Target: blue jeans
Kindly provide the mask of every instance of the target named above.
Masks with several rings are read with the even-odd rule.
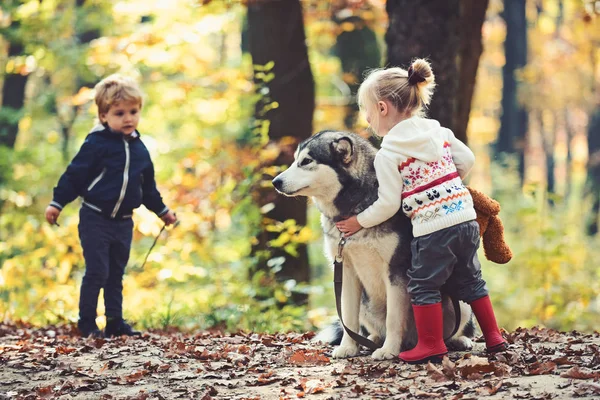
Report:
[[[123,299],[122,290],[122,280],[129,257],[132,239],[133,223],[132,218],[122,219],[109,219],[83,205],[80,210],[79,235],[85,261],[86,267],[81,287],[79,305],[79,321],[92,323],[95,319],[100,288],[104,288],[104,298],[107,317],[122,318],[122,303]]]

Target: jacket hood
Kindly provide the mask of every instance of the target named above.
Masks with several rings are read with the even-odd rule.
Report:
[[[105,130],[107,128],[103,125],[98,123],[91,129],[89,133],[100,132]]]
[[[438,121],[419,117],[413,117],[400,122],[391,129],[382,141],[381,148],[410,157],[426,162],[433,162],[441,159],[444,153],[444,144],[447,134],[446,135],[447,128],[441,127]]]

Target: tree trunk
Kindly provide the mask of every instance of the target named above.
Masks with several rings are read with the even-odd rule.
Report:
[[[247,19],[248,23],[248,47],[255,67],[255,81],[258,93],[262,96],[255,107],[255,120],[269,123],[268,135],[271,143],[276,143],[285,136],[295,138],[293,145],[281,150],[278,158],[274,161],[274,165],[290,165],[293,160],[293,153],[290,149],[312,134],[312,122],[315,105],[315,95],[314,82],[308,58],[300,0],[272,1],[249,2]],[[267,244],[279,234],[263,230],[258,236],[258,243],[254,248],[254,254],[258,256],[258,268],[267,269],[269,265],[268,261],[284,257],[285,261],[276,275],[281,280],[293,279],[299,282],[308,282],[310,278],[307,249],[305,245],[299,245],[297,257],[292,256],[280,248],[273,248]],[[306,225],[307,202],[281,196],[276,194],[274,189],[270,187],[259,193],[261,205],[270,203],[274,203],[274,208],[266,214],[267,218],[282,222],[292,218],[299,225]],[[273,79],[266,79],[261,73],[260,69],[271,62],[275,64],[270,68],[266,67],[265,74],[274,73]],[[306,300],[306,295],[293,299],[298,303]],[[262,257],[266,249],[268,256]]]
[[[539,121],[540,131],[545,158],[546,168],[546,190],[548,197],[548,201],[551,206],[554,205],[554,199],[556,192],[556,178],[555,174],[556,162],[554,154],[556,143],[556,132],[557,128],[556,123],[556,116],[552,114],[553,118],[549,121],[545,121],[544,116],[542,111],[537,111],[536,114]]]
[[[467,128],[479,61],[483,49],[481,32],[489,0],[430,0],[417,2],[408,0],[388,0],[386,6],[390,22],[386,37],[388,49],[388,65],[408,67],[414,58],[427,58],[431,62],[437,85],[428,113],[429,117],[436,119],[444,126],[450,128],[461,141],[467,144]]]
[[[431,62],[437,85],[428,113],[430,117],[438,120],[442,126],[455,130],[454,121],[454,115],[457,105],[456,99],[458,86],[457,71],[457,57],[460,47],[460,0],[426,0],[422,1],[404,0],[387,0],[386,7],[389,17],[389,26],[385,36],[388,48],[387,59],[387,65],[408,68],[412,60],[416,58],[426,58]]]
[[[506,60],[503,71],[502,110],[501,123],[495,150],[498,153],[518,154],[520,162],[519,169],[522,180],[524,175],[524,167],[521,161],[523,157],[525,132],[527,131],[527,111],[519,104],[517,86],[517,82],[515,78],[515,72],[527,64],[527,28],[525,0],[505,0],[504,5],[503,17],[506,22],[505,56]]]
[[[83,58],[88,50],[90,42],[100,37],[102,33],[100,27],[95,24],[81,24],[81,21],[85,21],[89,13],[102,13],[100,6],[96,9],[93,3],[88,0],[76,0],[75,5],[72,23],[72,28],[75,33],[73,40],[73,45]],[[70,107],[65,107],[66,111],[64,116],[61,116],[61,107],[57,102],[55,105],[58,119],[63,140],[61,151],[64,163],[70,159],[69,151],[70,143],[72,136],[72,129],[82,109],[80,105],[74,105]],[[73,72],[73,96],[83,87],[93,88],[96,82],[95,76],[88,71],[81,73],[79,69]],[[110,17],[104,14],[104,21],[110,21]],[[58,95],[54,100],[58,102]]]
[[[4,77],[4,83],[2,89],[2,108],[0,112],[0,144],[7,147],[14,148],[18,132],[18,125],[20,121],[25,100],[25,89],[28,78],[28,74],[22,73],[18,69],[7,73]],[[18,22],[15,22],[6,36],[9,40],[8,49],[8,57],[23,56],[24,47],[17,35]]]
[[[363,18],[362,13],[372,12],[368,6],[358,9],[351,6],[355,3],[344,2],[338,7],[334,7],[332,19],[338,26],[338,32],[334,48],[336,56],[340,59],[344,82],[348,87],[351,98],[350,103],[346,105],[344,123],[346,129],[353,130],[357,120],[359,109],[356,99],[357,92],[366,72],[370,69],[381,67],[381,54],[375,32],[367,25],[367,21]]]
[[[573,186],[573,150],[572,145],[573,139],[575,135],[575,131],[572,125],[570,111],[568,108],[563,108],[563,115],[564,123],[566,134],[567,147],[566,168],[566,179],[565,198],[568,200],[570,197]]]
[[[588,191],[592,198],[592,205],[586,226],[587,233],[592,236],[598,234],[598,225],[600,217],[600,103],[591,115],[588,125],[588,146],[587,187]]]
[[[454,122],[454,132],[456,137],[467,144],[467,131],[472,99],[476,82],[477,73],[480,57],[483,51],[482,34],[482,27],[484,22],[489,0],[462,0],[460,6],[461,15],[460,18],[460,46],[458,76],[458,85],[456,97],[456,110]]]

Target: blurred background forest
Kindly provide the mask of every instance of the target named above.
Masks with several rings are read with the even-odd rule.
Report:
[[[353,95],[365,69],[387,65],[407,66],[413,57],[429,57],[439,86],[429,113],[470,144],[478,160],[468,183],[501,201],[501,215],[514,257],[507,265],[494,265],[480,256],[501,325],[509,329],[540,324],[564,330],[595,330],[600,316],[600,238],[598,231],[600,196],[600,1],[584,0],[434,0],[423,2],[403,0],[123,0],[3,0],[0,6],[0,318],[43,324],[75,321],[84,265],[77,233],[79,200],[65,208],[57,226],[49,226],[42,217],[56,182],[94,123],[93,85],[115,71],[138,79],[146,96],[139,129],[154,159],[158,185],[167,203],[176,211],[181,224],[163,231],[144,266],[143,262],[163,223],[144,207],[136,210],[133,248],[124,283],[125,316],[142,327],[219,328],[263,332],[315,329],[331,321],[335,313],[331,268],[323,254],[318,212],[309,201],[277,196],[269,181],[290,162],[297,142],[322,129],[343,129],[369,136],[365,121],[357,115]]]

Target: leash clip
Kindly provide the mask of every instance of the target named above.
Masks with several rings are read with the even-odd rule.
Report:
[[[343,262],[343,258],[342,254],[344,246],[346,243],[346,238],[342,236],[338,244],[338,252],[335,258],[335,261],[339,263]]]

